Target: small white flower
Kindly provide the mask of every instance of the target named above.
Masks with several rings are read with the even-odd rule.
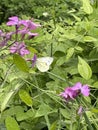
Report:
[[[49,15],[46,11],[45,13],[44,11],[43,16],[47,17]]]

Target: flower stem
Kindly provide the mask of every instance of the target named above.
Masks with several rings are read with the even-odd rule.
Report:
[[[91,123],[88,118],[85,112],[83,113],[85,114],[83,114],[86,122],[88,125],[89,130],[94,130],[91,124]]]
[[[50,124],[49,119],[47,114],[45,114],[44,117],[45,118],[48,129],[49,130],[50,130]],[[35,76],[34,74],[34,80],[37,87],[39,88],[39,85],[36,77]],[[44,103],[42,96],[40,94],[40,100],[43,105]],[[40,90],[38,88],[38,93],[40,93]]]

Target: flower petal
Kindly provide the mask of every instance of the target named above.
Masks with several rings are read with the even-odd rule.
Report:
[[[9,17],[10,22],[11,21],[15,21],[18,22],[18,17],[16,16],[11,16],[13,17]]]
[[[90,92],[90,90],[88,86],[87,85],[83,85],[83,87],[81,89],[81,93],[85,96],[89,96]]]
[[[80,90],[82,86],[83,85],[79,82],[75,84],[72,88],[74,90]]]

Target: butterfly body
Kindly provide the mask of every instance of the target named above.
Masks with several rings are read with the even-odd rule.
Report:
[[[39,71],[44,72],[48,71],[51,64],[52,64],[53,60],[53,58],[51,57],[40,57],[42,58],[37,58],[36,63],[36,65]]]

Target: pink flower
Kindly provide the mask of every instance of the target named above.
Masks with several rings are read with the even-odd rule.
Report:
[[[10,33],[6,33],[6,40],[11,40],[11,38],[14,33],[15,32],[8,32]]]
[[[30,20],[26,20],[26,22],[25,27],[30,30],[34,30],[39,27],[41,27],[41,25],[39,24],[37,24],[33,22]]]
[[[26,21],[24,20],[18,20],[20,19],[16,16],[12,16],[14,17],[10,17],[8,22],[7,23],[8,26],[14,26],[12,25],[16,26],[16,24],[19,28],[20,25],[26,25]]]
[[[14,33],[19,34],[17,33],[21,34],[22,38],[22,41],[24,39],[26,34],[28,34],[27,40],[28,39],[30,39],[38,35],[38,33],[33,33],[29,31],[34,30],[42,25],[38,24],[37,24],[33,22],[30,20],[21,20],[16,16],[12,16],[14,17],[10,17],[8,22],[7,23],[8,26],[15,26],[16,30],[16,32]],[[22,24],[23,26],[20,31],[19,28]],[[0,33],[1,35],[1,31]]]
[[[0,47],[3,47],[7,45],[7,42],[8,41],[4,40],[0,42]]]
[[[65,88],[65,91],[60,94],[60,96],[62,96],[65,100],[66,98],[66,102],[67,101],[71,99],[73,99],[77,96],[77,92],[71,89],[73,88],[70,87]]]
[[[89,96],[90,92],[90,90],[88,86],[87,85],[83,85],[81,88],[81,93],[85,96]]]
[[[32,67],[34,67],[36,63],[37,57],[35,53],[34,55],[31,61],[32,61]]]
[[[7,22],[7,24],[8,26],[17,25],[19,21],[19,20],[17,16],[14,16],[9,18],[9,22]]]
[[[90,90],[88,86],[86,85],[81,86],[83,85],[79,82],[75,84],[72,88],[72,89],[81,93],[85,96],[89,96],[90,92]]]
[[[26,29],[19,30],[18,33],[20,33],[22,37],[23,40],[24,38],[27,33],[28,35],[28,39],[30,39],[36,36],[38,36],[38,33],[31,33],[30,31],[25,28]]]
[[[0,36],[1,38],[2,31],[1,29],[0,32]]]
[[[33,37],[38,36],[38,33],[33,33],[29,32],[27,33],[28,35],[28,39],[35,38]]]
[[[11,38],[14,33],[15,32],[7,32],[9,33],[2,32],[0,29],[0,36],[2,40],[0,43],[0,47],[2,47],[6,46],[8,41],[12,39]]]
[[[29,52],[26,48],[26,46],[23,42],[21,43],[16,42],[15,44],[14,42],[14,45],[10,47],[10,52],[13,53],[17,53],[21,55],[22,56],[27,55],[25,54],[29,54]]]
[[[32,59],[27,59],[28,62],[29,60],[32,64],[32,67],[34,67],[36,63],[37,59],[37,55],[35,53]]]
[[[67,101],[73,99],[75,99],[79,94],[83,94],[85,96],[89,96],[90,92],[90,90],[88,86],[86,85],[81,86],[83,85],[79,82],[74,85],[75,86],[65,88],[64,92],[61,92],[60,95],[61,96]]]
[[[18,33],[21,34],[22,39],[21,37],[22,41],[25,37],[25,36],[28,32],[28,30],[24,29],[20,30],[19,29]]]
[[[78,110],[78,115],[81,115],[83,111],[83,107],[81,105]]]

